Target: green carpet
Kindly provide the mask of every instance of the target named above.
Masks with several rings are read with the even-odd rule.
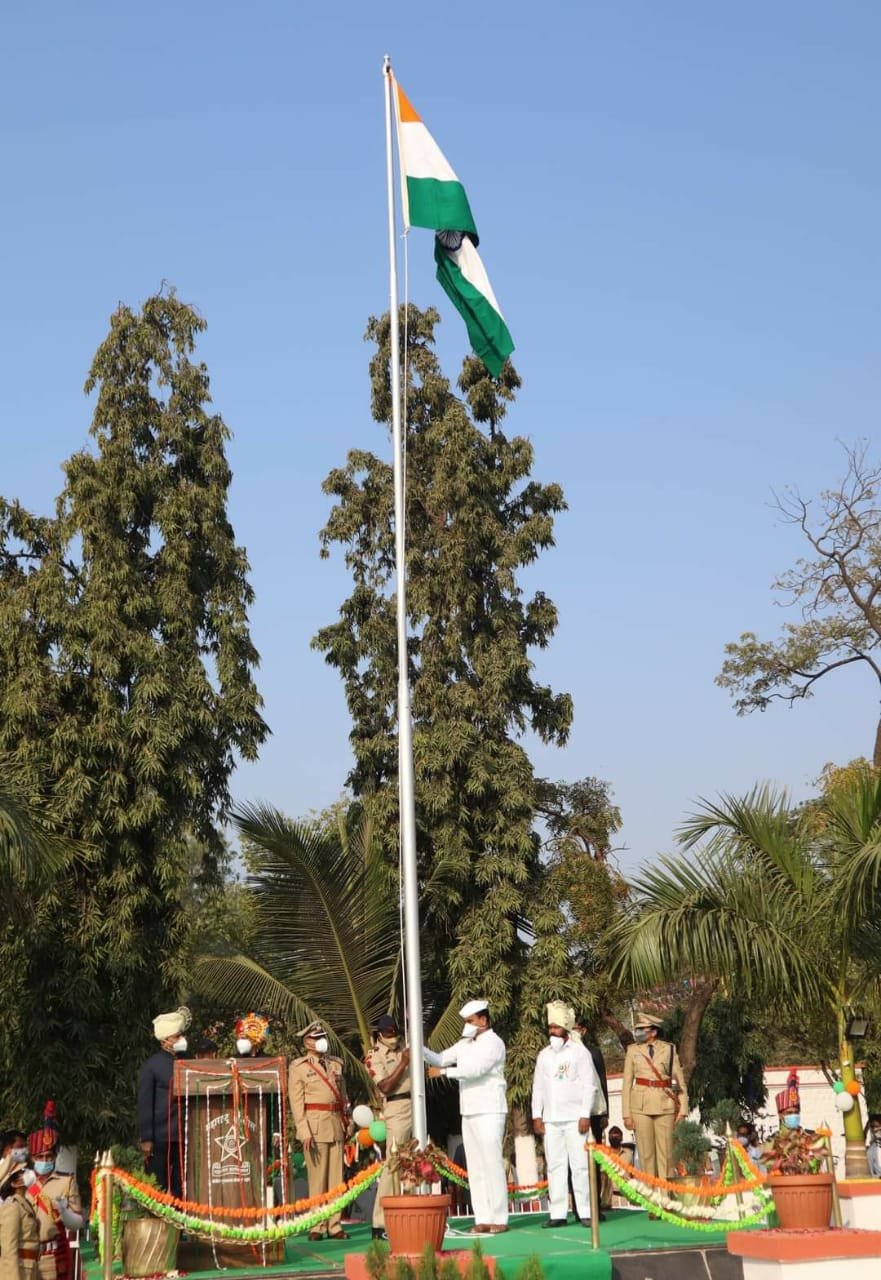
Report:
[[[523,1263],[534,1254],[539,1257],[548,1280],[609,1280],[612,1273],[611,1254],[623,1252],[677,1248],[725,1246],[726,1230],[707,1232],[678,1227],[662,1221],[650,1221],[642,1211],[619,1210],[607,1212],[607,1220],[600,1224],[600,1249],[594,1253],[591,1247],[591,1233],[570,1218],[567,1228],[542,1229],[547,1216],[526,1214],[512,1216],[507,1234],[479,1237],[483,1253],[497,1258],[507,1280],[515,1280]],[[368,1225],[347,1225],[348,1241],[312,1243],[297,1236],[285,1242],[285,1262],[265,1268],[249,1268],[245,1271],[191,1271],[186,1274],[194,1280],[232,1279],[235,1275],[299,1276],[342,1272],[346,1253],[367,1251],[372,1236]],[[475,1238],[467,1235],[472,1219],[452,1219],[445,1240],[444,1249],[471,1249]],[[84,1280],[102,1280],[102,1270],[90,1243],[83,1246]],[[121,1264],[115,1263],[114,1275],[121,1275]]]

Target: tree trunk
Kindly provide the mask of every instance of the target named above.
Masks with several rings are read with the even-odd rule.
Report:
[[[538,1182],[538,1168],[536,1146],[528,1113],[521,1107],[513,1106],[511,1110],[511,1126],[514,1143],[514,1164],[516,1171],[518,1184],[524,1186]]]
[[[623,1048],[626,1052],[627,1047],[634,1042],[634,1037],[632,1033],[611,1011],[606,1010],[601,1014],[603,1023],[616,1033]]]
[[[876,729],[876,733],[873,756],[873,764],[875,768],[881,770],[881,720],[880,718]]]
[[[703,1016],[710,1001],[718,988],[719,979],[697,979],[693,985],[685,1007],[685,1017],[678,1047],[680,1062],[687,1087],[689,1086],[696,1065],[697,1051],[697,1042]]]
[[[854,1106],[842,1116],[845,1138],[845,1178],[866,1178],[870,1176],[861,1115],[858,1097],[854,1097]],[[856,1080],[853,1045],[846,1039],[842,1030],[840,1030],[839,1059],[840,1078],[845,1085]],[[844,1027],[844,1017],[839,1015],[839,1027]]]

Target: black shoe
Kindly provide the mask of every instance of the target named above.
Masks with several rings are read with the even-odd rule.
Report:
[[[579,1220],[582,1226],[586,1228],[591,1228],[591,1218],[584,1218]],[[606,1221],[606,1214],[602,1211],[598,1213],[598,1221]]]
[[[387,1232],[382,1228],[372,1227],[372,1239],[377,1240],[387,1240],[388,1238]]]
[[[543,1229],[559,1228],[567,1226],[567,1219],[549,1219],[543,1224]]]

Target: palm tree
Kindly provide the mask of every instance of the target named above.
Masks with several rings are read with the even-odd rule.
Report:
[[[201,992],[234,1008],[257,1007],[303,1025],[319,1018],[327,1027],[334,1048],[371,1092],[374,1086],[361,1061],[372,1044],[371,1031],[379,1014],[396,1008],[400,984],[401,951],[398,888],[383,858],[369,818],[363,815],[354,824],[340,811],[337,822],[295,822],[268,805],[245,805],[232,815],[243,841],[250,868],[247,884],[254,898],[255,915],[253,954],[203,956],[196,965],[195,980]],[[460,1023],[453,1004],[443,1009],[431,1041],[447,1043],[455,1039]]]
[[[820,800],[794,809],[785,793],[761,786],[742,799],[726,796],[716,803],[704,802],[678,833],[682,855],[663,859],[643,872],[633,896],[633,907],[612,926],[607,937],[614,976],[643,990],[674,977],[722,980],[760,1003],[823,1019],[835,1030],[842,1082],[855,1080],[853,1049],[846,1036],[847,1021],[856,1007],[867,1012],[881,1007],[881,925],[877,908],[881,878],[881,777],[869,766],[864,769],[840,771],[838,785],[827,787]],[[847,1176],[868,1175],[859,1107],[844,1115]]]
[[[6,756],[0,759],[0,893],[1,911],[8,917],[20,918],[26,911],[35,890],[44,885],[85,847],[54,832],[50,811],[42,800],[36,797],[23,770]]]

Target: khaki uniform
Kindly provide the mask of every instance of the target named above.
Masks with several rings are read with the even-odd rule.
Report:
[[[622,1083],[622,1115],[632,1117],[640,1166],[645,1173],[668,1179],[674,1173],[673,1158],[673,1130],[677,1117],[688,1113],[687,1089],[675,1046],[656,1038],[652,1044],[631,1044],[626,1051]]]
[[[69,1260],[69,1250],[66,1246],[66,1231],[54,1203],[59,1197],[67,1198],[71,1211],[82,1214],[81,1198],[74,1175],[60,1175],[53,1172],[45,1180],[34,1184],[27,1194],[37,1212],[39,1227],[40,1248],[39,1271],[40,1280],[58,1280],[59,1274],[66,1273]],[[65,1261],[63,1266],[58,1265],[61,1258]]]
[[[399,1148],[412,1138],[412,1109],[410,1076],[409,1069],[401,1078],[390,1095],[384,1096],[381,1115],[386,1127],[387,1155],[390,1151],[392,1140]],[[393,1047],[378,1039],[365,1059],[365,1063],[371,1075],[378,1083],[393,1075],[401,1062],[404,1050],[403,1042],[399,1039],[397,1045]],[[385,1224],[381,1201],[383,1197],[395,1194],[394,1176],[385,1165],[378,1182],[372,1220],[373,1228],[384,1228]]]
[[[25,1195],[14,1193],[5,1200],[0,1208],[0,1280],[39,1280],[38,1264],[40,1240],[39,1224],[36,1209]]]
[[[314,1145],[304,1152],[310,1197],[320,1195],[340,1185],[343,1180],[343,1149],[348,1120],[342,1060],[325,1055],[307,1054],[292,1061],[289,1070],[289,1096],[297,1138],[302,1142],[310,1137],[315,1139]],[[334,1235],[340,1234],[340,1213],[315,1228],[316,1233]]]

